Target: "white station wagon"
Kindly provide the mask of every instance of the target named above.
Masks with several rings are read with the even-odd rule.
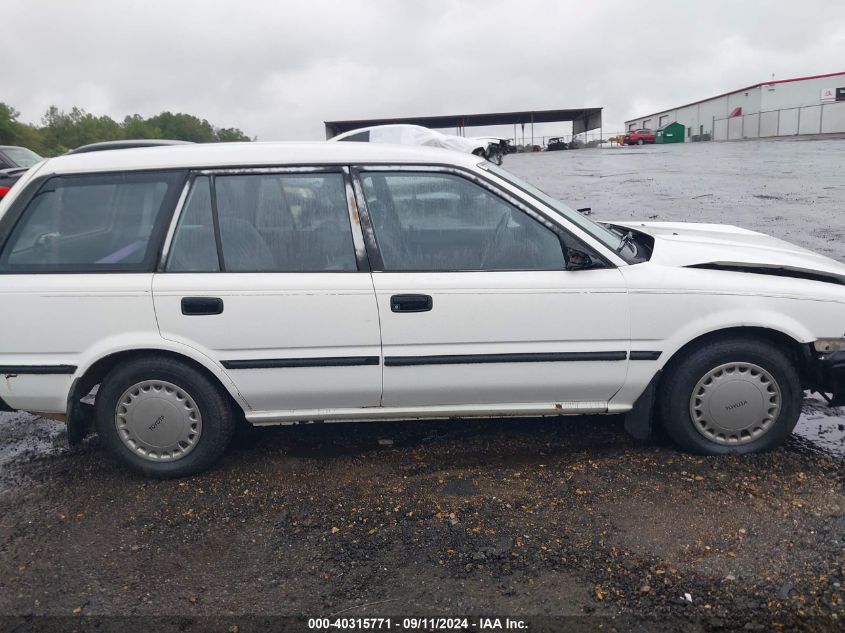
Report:
[[[434,149],[352,143],[266,144],[185,145],[98,152],[52,158],[30,169],[0,206],[0,409],[32,411],[66,420],[71,443],[94,430],[121,461],[150,476],[181,476],[205,469],[223,454],[239,416],[256,425],[320,421],[625,413],[628,432],[645,439],[657,423],[684,449],[702,453],[750,452],[773,448],[793,431],[806,389],[824,392],[834,403],[845,401],[845,265],[763,234],[728,226],[675,223],[596,223],[478,157]]]

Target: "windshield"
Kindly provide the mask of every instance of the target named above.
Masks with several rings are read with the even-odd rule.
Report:
[[[490,163],[484,162],[480,166],[484,169],[493,173],[509,183],[542,202],[567,220],[580,228],[612,250],[617,251],[621,244],[621,236],[602,225],[593,221],[532,185],[516,177],[512,174]]]
[[[29,168],[43,160],[43,158],[31,150],[21,147],[9,147],[2,150],[5,155],[17,166],[24,168]]]

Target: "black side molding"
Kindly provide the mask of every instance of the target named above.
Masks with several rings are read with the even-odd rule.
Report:
[[[0,412],[14,412],[15,410],[10,407],[1,397],[0,399]]]
[[[663,352],[657,351],[630,351],[630,361],[651,361],[659,359]]]
[[[471,364],[558,362],[615,362],[628,360],[629,356],[626,351],[607,351],[605,352],[568,352],[534,353],[481,354],[459,355],[405,356],[389,356],[384,358],[384,366],[391,367],[434,365]],[[230,370],[317,367],[379,365],[379,356],[365,356],[363,357],[335,357],[229,360],[222,361],[222,366]],[[631,352],[630,360],[657,360],[662,354],[658,351]]]
[[[261,369],[284,368],[319,367],[348,366],[366,366],[379,365],[379,356],[366,356],[364,357],[329,357],[307,358],[264,359],[246,360],[232,360],[222,361],[223,367],[227,369]]]
[[[421,356],[401,356],[385,357],[385,366],[407,366],[430,365],[461,364],[512,363],[557,362],[610,361],[623,361],[627,359],[627,351],[609,351],[607,352],[575,352],[488,354]]]
[[[72,365],[9,365],[7,366],[0,366],[0,374],[48,375],[55,374],[72,374],[76,372],[77,367]]]

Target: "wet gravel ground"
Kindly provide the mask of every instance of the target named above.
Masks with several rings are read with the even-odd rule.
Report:
[[[62,425],[26,414],[0,414],[0,616],[0,629],[103,630],[262,631],[286,625],[276,620],[255,621],[254,616],[556,616],[532,621],[532,630],[703,631],[842,630],[845,617],[845,484],[841,435],[845,409],[831,409],[818,397],[807,397],[800,432],[774,453],[737,457],[696,457],[659,442],[645,445],[626,436],[619,417],[318,425],[244,430],[215,470],[181,481],[149,481],[128,473],[113,463],[94,437],[68,450]],[[796,217],[788,239],[821,250],[813,237],[822,226],[789,200],[753,202],[762,185],[739,168],[759,169],[770,152],[805,174],[796,180],[794,195],[812,198],[826,183],[831,161],[845,174],[845,145],[773,142],[720,144],[626,150],[584,151],[508,158],[505,165],[577,206],[593,206],[599,217],[715,220],[721,212],[690,196],[672,201],[675,189],[708,193],[748,210],[720,218],[752,228],[764,227],[768,217]],[[833,232],[845,229],[842,210],[832,202],[818,202],[819,215]],[[694,159],[716,171],[689,171]],[[623,178],[652,179],[653,185],[621,182]],[[618,162],[634,175],[613,177]],[[292,631],[306,628],[301,622],[286,623]],[[135,616],[119,622],[104,616]],[[59,616],[49,622],[31,616]]]

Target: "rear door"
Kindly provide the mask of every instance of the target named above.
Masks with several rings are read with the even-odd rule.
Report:
[[[68,392],[75,374],[95,359],[123,348],[127,340],[157,341],[158,331],[150,290],[158,253],[186,175],[177,171],[155,171],[54,176],[29,182],[0,219],[0,325],[0,397],[14,408],[61,413],[67,409]]]
[[[358,225],[351,224],[351,185],[341,169],[216,170],[193,174],[191,189],[170,243],[164,271],[155,276],[152,293],[163,338],[189,344],[222,365],[254,412],[289,412],[301,410],[379,406],[381,395],[380,339],[377,308]]]
[[[512,409],[550,412],[603,411],[625,380],[629,342],[629,318],[625,285],[618,268],[601,264],[598,255],[536,212],[471,175],[443,169],[360,167],[359,188],[365,222],[374,229],[373,277],[381,318],[384,361],[384,405],[394,407],[475,407],[483,413],[485,405],[532,405]],[[599,267],[583,269],[588,257]]]

